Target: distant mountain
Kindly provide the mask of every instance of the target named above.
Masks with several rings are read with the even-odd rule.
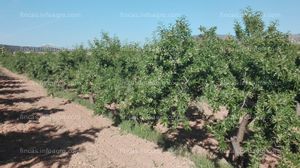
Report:
[[[234,36],[228,35],[217,35],[217,37],[224,40],[225,39],[231,37],[229,36],[233,37]],[[203,35],[199,34],[201,35],[195,35],[194,38],[199,39],[203,38]]]
[[[295,35],[290,35],[290,36],[289,39],[290,37],[291,42],[298,44],[300,44],[300,34],[293,34]]]
[[[12,52],[16,52],[20,51],[25,52],[57,52],[63,50],[64,50],[66,49],[54,47],[50,45],[45,45],[40,47],[26,46],[20,46],[10,45],[0,44],[0,48],[4,48],[7,51]]]
[[[289,38],[291,42],[296,44],[300,44],[300,34],[293,34],[289,36]],[[217,35],[217,37],[219,37],[221,39],[225,39],[229,37],[231,35]],[[202,35],[198,35],[193,37],[200,39],[202,38]]]
[[[23,52],[56,52],[64,50],[70,50],[68,49],[55,47],[51,45],[44,45],[40,47],[26,46],[20,46],[10,45],[0,44],[0,51],[2,47],[3,48],[7,51],[12,52],[22,51]],[[296,44],[300,44],[300,34],[293,34],[289,36],[289,38],[291,42]],[[217,35],[220,39],[224,39],[229,38],[230,35]],[[203,38],[202,37],[202,35],[195,35],[194,38],[199,39]]]

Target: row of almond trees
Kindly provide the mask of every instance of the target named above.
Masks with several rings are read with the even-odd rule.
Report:
[[[228,115],[223,121],[209,123],[206,127],[219,142],[219,151],[224,152],[229,149],[234,153],[236,163],[248,159],[247,166],[258,167],[263,155],[270,150],[280,151],[280,167],[300,167],[300,120],[296,110],[297,104],[300,100],[300,58],[296,48],[288,39],[288,35],[277,30],[277,22],[266,25],[262,20],[262,13],[246,9],[243,13],[243,22],[234,24],[235,36],[229,37],[224,40],[217,37],[215,27],[207,29],[203,27],[200,28],[201,38],[192,37],[188,22],[183,18],[179,18],[175,24],[158,29],[156,38],[142,47],[134,43],[128,44],[122,44],[117,37],[110,37],[107,33],[103,33],[101,38],[91,42],[88,49],[80,47],[72,51],[63,51],[59,53],[33,54],[18,53],[13,55],[7,53],[1,55],[1,61],[3,65],[20,73],[27,73],[30,77],[46,82],[48,88],[73,89],[79,94],[89,94],[96,103],[96,111],[101,114],[113,111],[118,121],[133,119],[137,122],[154,125],[159,122],[169,127],[175,128],[180,125],[189,130],[189,123],[186,113],[191,101],[206,101],[217,111],[220,106],[225,106],[229,111]]]

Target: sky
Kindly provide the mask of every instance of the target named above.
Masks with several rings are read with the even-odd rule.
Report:
[[[268,23],[277,20],[279,23],[279,30],[296,34],[300,34],[300,12],[299,8],[300,4],[300,0],[229,0],[225,1],[217,0],[151,0],[0,0],[0,44],[31,46],[35,46],[50,45],[60,47],[72,48],[82,44],[87,46],[89,41],[100,37],[101,32],[107,32],[120,38],[122,42],[136,42],[143,43],[153,38],[154,33],[158,26],[173,24],[178,17],[185,16],[189,22],[193,35],[199,34],[199,25],[207,27],[217,26],[217,34],[234,34],[233,25],[235,21],[241,20],[241,11],[248,6],[255,10],[263,11],[264,15],[263,19]]]

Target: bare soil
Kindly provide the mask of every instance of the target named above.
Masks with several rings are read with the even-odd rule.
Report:
[[[161,167],[180,168],[193,166],[192,162],[185,158],[177,156],[170,152],[164,150],[156,144],[147,141],[130,134],[122,134],[117,127],[112,126],[112,122],[108,119],[100,116],[95,116],[91,110],[63,99],[48,97],[45,89],[35,82],[30,80],[23,76],[15,74],[4,68],[0,68],[1,73],[0,76],[0,167],[73,167],[83,168],[134,167],[140,168],[151,167]]]

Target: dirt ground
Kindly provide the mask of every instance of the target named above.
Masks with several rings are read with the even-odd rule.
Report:
[[[110,120],[102,117],[93,115],[93,111],[79,105],[72,103],[66,103],[65,99],[48,97],[45,89],[35,82],[30,80],[23,76],[15,74],[0,66],[1,75],[0,73],[0,167],[65,167],[92,168],[97,167],[101,168],[130,167],[144,168],[149,167],[161,167],[180,168],[193,166],[193,163],[187,159],[177,156],[172,153],[163,150],[157,145],[129,134],[122,134],[118,128],[113,126]]]

